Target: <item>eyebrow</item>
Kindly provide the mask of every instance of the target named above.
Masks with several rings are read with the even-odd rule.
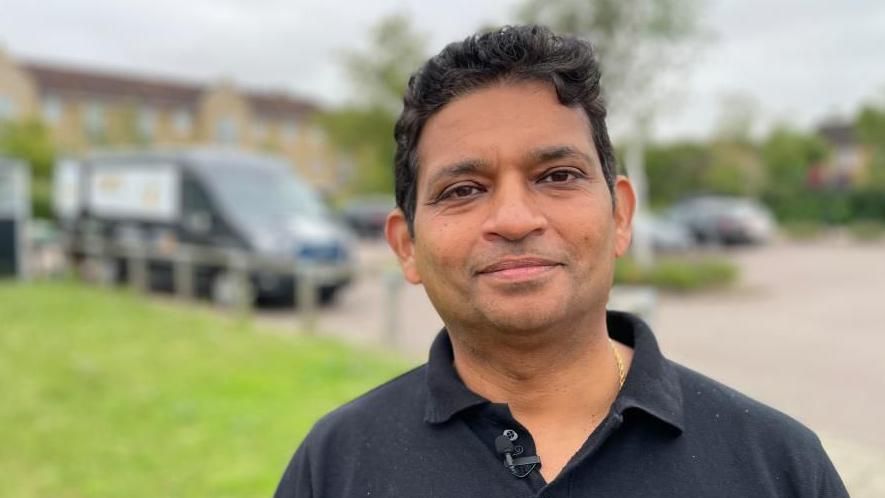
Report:
[[[564,145],[542,147],[532,150],[528,156],[538,162],[546,162],[569,158],[581,159],[592,165],[594,162],[591,156],[571,146]]]
[[[443,167],[430,178],[427,185],[431,187],[435,185],[439,182],[447,178],[454,178],[462,175],[479,173],[483,170],[488,169],[489,165],[487,161],[476,159],[467,159]]]

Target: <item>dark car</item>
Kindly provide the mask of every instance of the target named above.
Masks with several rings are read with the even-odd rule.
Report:
[[[385,222],[388,215],[395,207],[395,200],[389,196],[356,197],[345,204],[342,210],[342,216],[346,224],[358,235],[365,238],[378,238],[383,235]]]
[[[710,195],[690,198],[679,202],[668,211],[667,217],[684,225],[699,243],[734,244],[755,244],[767,242],[773,236],[775,229],[775,221],[770,211],[762,204],[754,199],[742,197],[716,196]]]

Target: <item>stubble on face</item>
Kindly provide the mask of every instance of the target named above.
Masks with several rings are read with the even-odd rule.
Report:
[[[426,123],[419,146],[420,170],[414,240],[415,268],[431,300],[448,327],[469,330],[493,329],[511,334],[532,334],[555,327],[581,326],[592,314],[597,321],[608,297],[614,257],[612,201],[592,139],[589,121],[581,109],[561,106],[551,86],[539,83],[500,84],[473,92],[450,103]],[[549,268],[484,272],[489,266],[541,258]]]

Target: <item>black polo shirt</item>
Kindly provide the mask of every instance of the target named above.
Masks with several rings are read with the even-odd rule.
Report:
[[[532,436],[510,413],[507,404],[494,404],[467,389],[454,369],[451,343],[444,329],[431,346],[429,362],[383,385],[325,416],[313,428],[293,457],[277,489],[276,497],[480,497],[484,498],[545,497],[845,497],[849,495],[816,436],[798,422],[727,387],[662,357],[652,332],[640,319],[626,313],[608,312],[608,330],[613,339],[634,348],[633,361],[624,385],[609,413],[557,477],[547,484],[538,470],[527,466],[508,468],[494,444],[506,430],[514,458],[536,455]],[[532,471],[519,478],[511,470]]]

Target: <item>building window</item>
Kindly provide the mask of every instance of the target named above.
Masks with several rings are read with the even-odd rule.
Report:
[[[85,115],[85,124],[87,135],[94,140],[99,140],[104,137],[105,129],[105,125],[104,106],[99,102],[92,102],[87,105]]]
[[[215,128],[215,139],[217,143],[224,144],[235,144],[237,141],[238,130],[235,121],[229,117],[225,117],[218,121]]]
[[[11,119],[15,113],[15,105],[11,98],[4,95],[0,95],[0,120],[4,120]]]
[[[62,103],[60,98],[54,95],[47,95],[44,99],[42,105],[42,112],[44,121],[51,125],[56,125],[60,121],[62,114]]]
[[[138,132],[140,137],[145,140],[152,141],[155,135],[156,121],[156,113],[154,109],[148,106],[144,106],[140,108],[138,115]]]
[[[177,133],[182,134],[190,134],[192,127],[192,118],[190,112],[185,109],[177,109],[173,116],[173,125]]]

